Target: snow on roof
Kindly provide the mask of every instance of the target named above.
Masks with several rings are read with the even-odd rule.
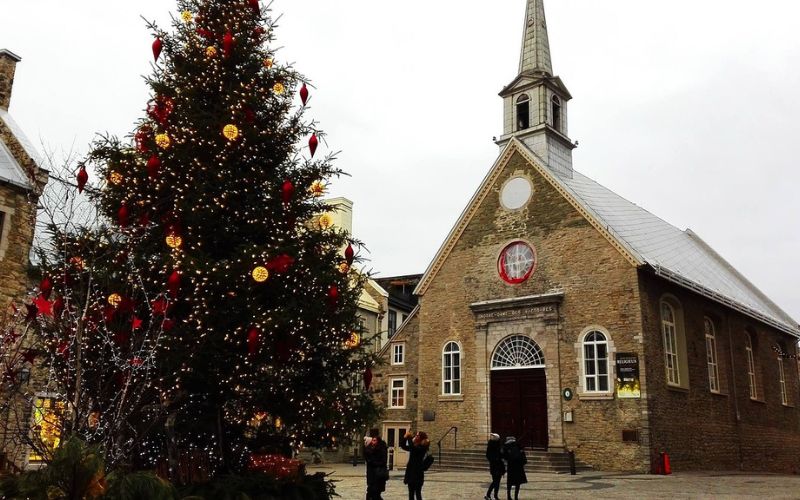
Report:
[[[20,127],[8,112],[8,111],[0,108],[0,120],[7,126],[26,152],[41,169],[43,166],[42,157],[31,141],[29,140]]]
[[[31,189],[31,185],[29,180],[24,171],[5,144],[0,140],[0,182],[6,182],[24,189]]]

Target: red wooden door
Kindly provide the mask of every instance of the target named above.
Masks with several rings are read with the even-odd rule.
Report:
[[[546,381],[544,369],[535,369],[509,370],[496,370],[491,372],[491,400],[492,432],[498,433],[504,438],[508,436],[515,436],[523,447],[547,448],[548,444]]]

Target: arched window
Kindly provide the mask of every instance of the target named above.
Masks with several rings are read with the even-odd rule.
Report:
[[[446,344],[443,350],[442,359],[442,367],[443,371],[442,380],[442,394],[447,395],[457,395],[461,394],[461,356],[460,347],[458,343],[451,341]]]
[[[680,385],[680,374],[678,349],[677,326],[674,308],[668,302],[662,302],[661,307],[662,330],[663,334],[666,372],[668,384],[675,385]]]
[[[518,97],[516,101],[516,131],[528,129],[530,125],[530,98],[524,94]]]
[[[498,370],[528,368],[543,368],[545,367],[543,354],[538,344],[528,337],[523,335],[513,335],[505,339],[498,345],[492,358],[491,367],[492,370]]]
[[[710,392],[720,393],[720,384],[715,333],[714,323],[707,317],[704,320],[704,327],[706,346],[707,362],[709,385]]]
[[[555,130],[561,131],[561,102],[558,96],[553,95],[552,100],[552,125]]]
[[[608,354],[608,340],[602,332],[596,331],[590,331],[584,336],[583,345],[584,392],[607,392],[610,390]]]
[[[749,391],[751,399],[758,399],[758,395],[755,360],[753,345],[753,336],[751,332],[745,332],[745,348],[747,360],[748,377]]]

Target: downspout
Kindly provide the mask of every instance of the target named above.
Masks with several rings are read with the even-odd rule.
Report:
[[[568,452],[565,432],[565,425],[563,416],[564,408],[562,380],[562,367],[560,355],[562,336],[562,324],[560,310],[560,303],[556,302],[557,322],[557,352],[558,382],[559,419],[561,427],[561,444],[564,452]]]
[[[739,409],[736,382],[735,358],[734,356],[732,334],[730,319],[730,314],[726,314],[726,320],[729,338],[730,368],[735,415],[735,423],[737,442],[737,446],[739,466],[739,470],[743,470],[743,458],[741,440],[741,434],[740,421],[741,417]]]

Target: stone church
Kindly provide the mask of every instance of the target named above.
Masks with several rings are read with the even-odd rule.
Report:
[[[688,228],[682,231],[574,170],[568,128],[569,90],[552,69],[543,0],[527,0],[519,75],[499,93],[503,100],[503,134],[497,141],[501,151],[416,287],[419,304],[382,351],[385,364],[377,370],[373,389],[386,407],[381,428],[401,467],[406,459],[396,445],[404,430],[423,430],[451,456],[483,451],[489,432],[516,436],[526,447],[556,455],[573,450],[578,460],[601,470],[649,472],[657,467],[662,451],[669,455],[674,469],[713,469],[800,472],[800,384],[797,359],[798,324]]]

